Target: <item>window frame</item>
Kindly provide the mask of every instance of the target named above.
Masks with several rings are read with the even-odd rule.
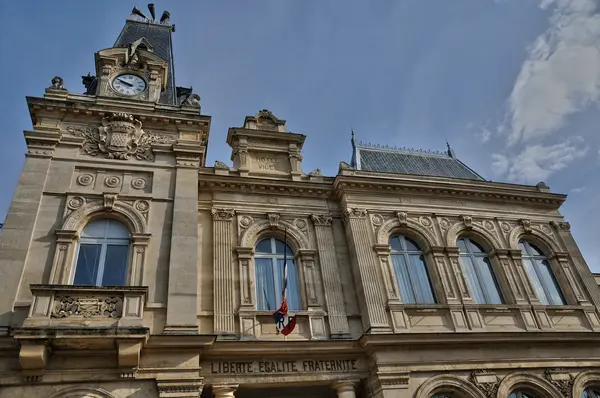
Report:
[[[397,287],[401,298],[404,304],[415,305],[434,305],[439,303],[434,286],[431,273],[429,268],[427,259],[425,253],[417,241],[409,236],[401,233],[394,233],[389,236],[388,241],[390,249],[390,260],[395,274]],[[417,299],[416,288],[416,284],[413,282],[416,277],[412,268],[411,255],[418,255],[423,265],[433,301],[431,302],[419,302]],[[396,271],[396,267],[393,260],[393,256],[401,256],[404,258],[404,262],[409,279],[409,284],[411,289],[414,302],[405,302],[406,298],[402,296],[402,286],[400,286],[400,279]],[[390,241],[398,237],[402,250],[394,250]],[[407,238],[419,250],[409,250],[406,242]]]
[[[485,301],[481,303],[477,302],[480,305],[503,305],[507,303],[503,293],[498,275],[492,262],[492,258],[484,246],[470,236],[457,237],[456,246],[459,250],[458,254],[459,258],[459,262],[471,289],[473,290],[466,268],[462,263],[461,258],[465,257],[468,258],[472,265],[479,285]],[[490,299],[487,289],[484,289],[481,281],[483,280],[479,263],[475,260],[478,258],[482,259],[487,258],[487,263],[491,272],[492,278],[500,299],[500,303],[493,303]],[[470,242],[481,249],[481,252],[472,253],[469,243]],[[466,253],[461,249],[458,244],[460,240],[465,241]],[[474,293],[472,299],[475,300]]]
[[[74,258],[74,264],[70,278],[70,284],[74,285],[82,245],[100,245],[100,253],[98,261],[98,268],[95,283],[92,285],[84,285],[98,287],[109,286],[111,285],[103,285],[102,282],[104,275],[104,271],[106,267],[106,255],[108,246],[127,246],[127,252],[125,262],[125,277],[124,286],[129,285],[129,275],[131,263],[132,235],[127,226],[120,221],[109,218],[99,218],[88,221],[82,229],[82,233],[92,222],[105,221],[105,237],[101,238],[79,237]],[[128,238],[107,238],[108,231],[107,230],[111,222],[121,225],[128,233]]]
[[[523,245],[525,249],[525,253],[519,246],[521,253],[521,259],[523,262],[530,261],[537,278],[540,283],[547,302],[545,305],[556,306],[560,306],[567,305],[567,300],[556,276],[549,258],[545,255],[545,251],[535,244],[525,239],[520,239],[518,243]],[[552,303],[551,297],[546,282],[540,273],[538,261],[546,261],[553,281],[557,291],[563,303],[557,304]],[[535,284],[531,281],[531,277],[527,266],[525,266],[526,275],[540,300],[539,293],[535,287]],[[536,255],[532,246],[536,248],[542,255]]]
[[[296,254],[290,245],[275,236],[263,236],[256,241],[253,247],[254,256],[254,273],[253,277],[255,282],[254,294],[256,295],[255,304],[256,311],[274,311],[278,309],[281,304],[276,302],[274,310],[270,309],[259,308],[258,290],[259,286],[258,280],[256,259],[270,259],[273,272],[275,295],[275,300],[277,300],[277,296],[281,295],[281,291],[276,290],[281,287],[281,281],[277,281],[277,274],[278,260],[284,260],[284,253],[276,253],[277,241],[281,242],[287,252],[286,259],[293,261],[296,273],[296,280],[298,284],[297,289],[299,309],[294,309],[290,308],[291,311],[298,312],[305,309],[304,301],[301,287],[302,283],[300,268]],[[271,248],[271,253],[258,252],[256,249],[261,242],[269,239]],[[289,273],[288,275],[288,287],[290,282]],[[287,293],[289,296],[289,289]]]
[[[583,391],[580,398],[600,398],[600,388],[595,385],[591,385],[591,386],[586,387]],[[590,393],[594,394],[595,395],[590,395]]]

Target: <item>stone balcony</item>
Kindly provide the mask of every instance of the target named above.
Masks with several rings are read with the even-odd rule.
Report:
[[[95,350],[117,349],[120,368],[132,368],[138,365],[141,348],[149,336],[149,329],[143,326],[143,314],[148,288],[137,286],[114,287],[75,286],[69,285],[30,285],[33,296],[28,317],[23,321],[23,326],[14,331],[14,336],[21,344],[19,360],[23,370],[39,370],[43,369],[52,350],[73,348]]]

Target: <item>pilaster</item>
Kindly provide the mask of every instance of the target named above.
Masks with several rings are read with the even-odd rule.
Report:
[[[214,330],[216,335],[235,337],[234,298],[234,273],[232,257],[232,220],[235,212],[231,209],[218,209],[214,208],[211,212],[213,219],[213,262],[214,272],[213,276],[214,282]]]
[[[198,178],[197,171],[201,157],[196,153],[199,148],[192,145],[177,144],[172,147],[175,152],[177,165],[173,206],[172,233],[171,240],[166,324],[165,329],[165,334],[197,334],[198,259]]]
[[[235,396],[235,391],[237,390],[238,386],[237,384],[226,384],[224,385],[215,385],[212,387],[212,391],[215,398],[234,398]]]
[[[527,300],[522,291],[519,281],[521,278],[519,274],[513,265],[510,257],[509,256],[510,251],[503,249],[495,249],[490,252],[491,260],[499,264],[502,271],[502,275],[504,275],[506,279],[511,297],[515,304],[528,304]],[[521,280],[522,283],[528,283],[528,280]]]
[[[336,382],[332,385],[333,388],[337,393],[338,398],[356,398],[356,387],[358,384],[358,380],[344,380]]]
[[[391,332],[386,311],[385,298],[381,292],[382,288],[378,274],[370,236],[366,209],[350,208],[344,211],[344,221],[351,254],[351,261],[359,303],[361,309],[363,326],[366,332],[375,333],[387,333]]]
[[[350,338],[349,326],[346,313],[341,281],[339,277],[340,273],[336,256],[332,225],[332,217],[326,214],[324,215],[312,215],[311,219],[315,228],[318,252],[321,268],[323,284],[331,338]]]
[[[533,304],[538,305],[540,304],[539,298],[537,296],[530,280],[524,267],[522,259],[522,254],[521,250],[510,250],[508,251],[510,258],[514,264],[514,268],[523,287],[523,291],[516,295],[518,305],[522,302],[522,303],[526,303],[528,301]],[[501,261],[503,261],[504,257],[503,255]],[[504,268],[505,264],[502,264]]]
[[[33,132],[25,132],[28,148],[28,152],[2,231],[2,248],[0,252],[0,290],[4,299],[0,301],[0,336],[6,334],[10,325],[10,318],[13,311],[13,305],[18,296],[22,276],[25,269],[29,248],[33,234],[47,176],[54,148],[58,140],[58,134],[44,133],[39,135],[52,136],[50,141],[39,142],[31,138],[37,134]]]
[[[455,284],[451,276],[453,273],[451,267],[449,268],[447,259],[444,251],[444,247],[435,246],[430,248],[428,253],[433,261],[433,265],[441,283],[441,287],[443,292],[443,299],[446,304],[460,304],[460,296],[457,292]]]
[[[554,261],[564,276],[566,284],[572,293],[572,300],[575,301],[573,304],[584,305],[582,306],[590,305],[590,303],[586,297],[580,284],[574,274],[572,270],[570,262],[568,253],[555,253],[548,259],[552,262]]]

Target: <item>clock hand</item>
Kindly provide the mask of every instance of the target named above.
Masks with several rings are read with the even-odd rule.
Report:
[[[133,84],[130,83],[120,79],[121,78],[117,78],[118,81],[131,87],[133,87]]]

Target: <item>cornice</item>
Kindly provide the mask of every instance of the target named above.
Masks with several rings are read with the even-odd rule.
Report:
[[[297,181],[278,179],[271,179],[243,177],[232,175],[225,176],[221,175],[215,175],[213,169],[206,168],[199,172],[199,188],[204,190],[243,193],[272,194],[291,196],[299,196],[297,195],[325,198],[329,198],[332,193],[332,184],[333,178],[325,178],[321,181]]]
[[[300,145],[304,143],[306,136],[298,133],[274,131],[253,129],[249,129],[241,127],[236,127],[234,128],[229,128],[226,142],[230,145],[232,144],[234,136],[243,137],[261,138],[265,139],[282,141],[295,142]]]
[[[286,356],[297,356],[308,357],[313,355],[321,358],[327,354],[336,354],[340,355],[345,354],[356,355],[356,352],[362,350],[357,340],[331,341],[320,341],[308,340],[306,341],[287,341],[285,344],[285,350]],[[213,344],[204,353],[204,358],[217,357],[239,356],[249,357],[253,356],[264,357],[265,353],[270,353],[280,351],[281,347],[281,343],[276,341],[253,341],[217,341]]]
[[[211,116],[198,114],[197,109],[193,111],[185,107],[161,104],[151,102],[130,100],[119,98],[101,97],[71,93],[63,98],[47,98],[28,96],[26,98],[33,124],[36,125],[36,118],[39,113],[56,114],[56,119],[61,119],[67,114],[104,117],[112,113],[132,113],[145,124],[153,122],[165,125],[172,124],[181,127],[187,126],[194,127],[201,126],[206,129],[210,126]]]
[[[387,176],[346,176],[338,175],[333,182],[336,197],[341,199],[345,194],[352,193],[358,194],[391,193],[407,193],[460,197],[472,197],[479,200],[528,202],[536,205],[557,208],[566,200],[566,195],[538,191],[537,187],[486,181],[471,181],[432,177],[403,176],[399,175]]]

